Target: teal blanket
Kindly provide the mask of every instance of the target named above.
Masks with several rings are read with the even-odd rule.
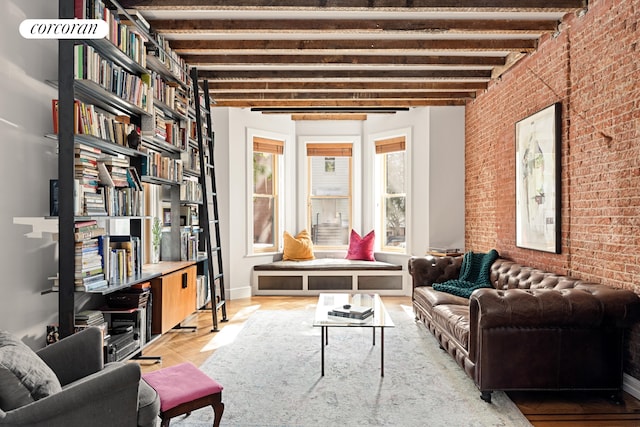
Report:
[[[490,280],[490,268],[493,263],[499,256],[498,252],[494,248],[487,253],[474,253],[470,251],[465,254],[462,262],[460,274],[458,279],[446,281],[447,282],[433,284],[433,289],[453,294],[462,297],[469,298],[472,292],[477,289],[482,288],[492,287]]]

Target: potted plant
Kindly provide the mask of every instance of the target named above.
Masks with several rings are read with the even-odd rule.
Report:
[[[162,237],[162,223],[158,217],[154,217],[152,227],[152,245],[151,262],[155,264],[160,261],[160,248]]]

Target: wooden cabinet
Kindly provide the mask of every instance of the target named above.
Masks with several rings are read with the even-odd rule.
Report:
[[[196,311],[196,266],[194,265],[176,271],[151,280],[152,298],[152,334],[160,334],[164,333],[180,323],[187,317]]]

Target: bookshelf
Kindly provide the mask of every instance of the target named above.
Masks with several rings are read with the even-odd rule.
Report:
[[[46,136],[58,142],[58,199],[59,269],[58,277],[59,333],[61,338],[72,334],[76,328],[77,298],[79,292],[90,295],[91,302],[106,300],[105,296],[136,287],[145,282],[161,282],[164,274],[180,274],[181,269],[190,271],[194,264],[204,261],[196,250],[185,258],[181,245],[181,214],[197,224],[199,196],[198,169],[193,163],[185,175],[183,164],[189,157],[191,127],[198,126],[194,115],[189,114],[191,91],[187,65],[168,49],[166,41],[151,35],[114,0],[87,0],[87,10],[77,10],[75,0],[60,0],[58,17],[69,19],[76,17],[106,19],[111,30],[107,38],[99,40],[59,40],[58,80],[50,83],[58,88],[58,99],[52,101],[53,133]],[[151,229],[154,218],[162,218],[162,205],[168,205],[171,223],[164,228],[163,239],[168,241],[159,266],[151,263]],[[185,301],[183,306],[196,308],[194,302]],[[190,288],[195,289],[195,278],[189,277]],[[152,46],[150,56],[145,50]],[[184,206],[191,206],[186,214]]]

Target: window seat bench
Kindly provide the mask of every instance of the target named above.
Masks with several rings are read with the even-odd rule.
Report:
[[[405,276],[402,265],[378,261],[371,261],[349,260],[337,257],[318,257],[314,260],[302,261],[288,261],[278,260],[270,263],[254,265],[252,281],[255,295],[311,295],[329,291],[334,292],[367,292],[378,293],[382,295],[403,295]]]

